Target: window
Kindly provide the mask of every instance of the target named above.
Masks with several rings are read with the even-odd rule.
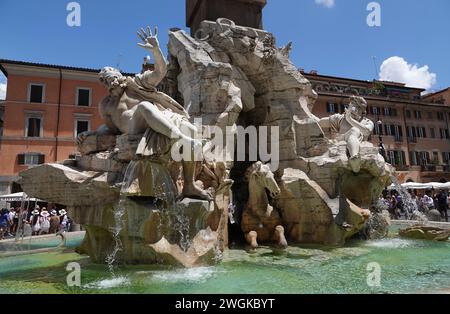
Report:
[[[422,138],[426,138],[426,131],[424,127],[417,127],[417,137]]]
[[[388,156],[388,162],[393,165],[396,166],[405,166],[405,153],[402,151],[388,151],[387,158]]]
[[[438,120],[442,121],[446,118],[444,118],[444,113],[442,112],[438,112],[437,115]]]
[[[45,155],[44,155],[40,153],[26,153],[22,154],[19,154],[18,157],[18,164],[21,165],[26,165],[30,166],[44,164],[45,162]]]
[[[375,115],[380,115],[381,113],[379,108],[377,107],[372,107],[372,114]]]
[[[340,113],[343,113],[341,114],[345,113],[346,107],[346,105],[345,104],[341,104],[340,107]]]
[[[87,88],[77,88],[77,103],[76,101],[77,106],[90,106],[91,104],[91,89]]]
[[[383,129],[382,124],[375,123],[374,134],[377,135],[383,135]]]
[[[450,152],[442,152],[442,159],[444,164],[450,164]]]
[[[44,101],[44,87],[46,87],[42,84],[30,84],[29,89],[29,102],[34,103],[43,103]]]
[[[429,165],[430,163],[430,154],[427,152],[420,152],[419,155],[420,160],[419,158],[420,165],[425,166],[425,165]]]
[[[42,137],[42,118],[37,116],[29,116],[26,119],[25,137]]]
[[[448,129],[442,129],[441,127],[440,132],[441,139],[450,139],[450,135]]]
[[[395,117],[399,116],[398,115],[397,109],[392,109],[391,112],[391,116]]]
[[[411,111],[407,110],[406,111],[406,116],[407,118],[411,118]]]
[[[416,152],[410,152],[410,162],[412,166],[416,166],[419,165],[418,160],[419,162],[418,153]]]
[[[336,105],[333,103],[328,103],[327,106],[327,112],[330,113],[336,113]]]
[[[428,119],[432,120],[433,118],[433,112],[428,112]]]
[[[422,113],[419,111],[414,111],[415,117],[417,120],[421,120],[422,118]]]
[[[433,152],[433,164],[439,164],[439,153],[437,152]]]
[[[80,134],[87,131],[90,131],[90,121],[88,120],[76,120],[75,125],[75,139]]]
[[[384,110],[384,115],[386,116],[390,116],[392,115],[392,111],[391,108],[387,107],[385,107]]]
[[[434,139],[435,137],[436,139],[436,132],[434,128],[430,128],[430,137]]]
[[[395,139],[398,143],[399,142],[403,141],[403,131],[402,126],[398,125],[393,126],[395,127]]]

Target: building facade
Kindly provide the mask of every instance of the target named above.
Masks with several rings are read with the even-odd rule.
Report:
[[[39,164],[64,160],[77,152],[75,143],[77,135],[81,132],[97,129],[103,122],[98,112],[98,104],[107,94],[107,90],[98,82],[98,74],[99,70],[30,63],[7,60],[0,60],[0,69],[7,78],[7,90],[6,99],[0,105],[0,118],[1,122],[0,135],[0,195],[19,192],[21,188],[15,182],[20,171]]]
[[[423,89],[411,88],[407,87],[403,84],[390,82],[356,80],[344,78],[320,75],[314,72],[308,73],[302,72],[305,77],[310,80],[319,97],[313,110],[314,114],[319,117],[323,117],[338,113],[343,113],[349,102],[349,97],[353,95],[363,96],[368,101],[368,116],[375,124],[374,133],[371,138],[372,143],[377,146],[383,145],[387,161],[397,168],[399,182],[403,183],[408,181],[412,182],[450,181],[450,134],[449,130],[450,114],[450,105],[444,101],[440,103],[432,103],[427,96],[422,97]]]
[[[450,87],[433,93],[427,95],[422,98],[427,101],[436,104],[445,104],[449,105],[450,103]]]

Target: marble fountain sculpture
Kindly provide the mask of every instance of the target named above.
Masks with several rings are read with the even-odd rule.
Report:
[[[113,68],[104,68],[99,75],[110,94],[98,106],[106,124],[96,131],[82,134],[78,140],[79,154],[76,159],[38,166],[21,173],[20,183],[27,194],[67,206],[73,219],[84,226],[87,233],[79,252],[88,254],[94,262],[155,263],[174,264],[188,267],[216,263],[228,245],[229,207],[241,203],[239,225],[252,247],[271,242],[284,247],[288,244],[313,244],[340,245],[361,230],[371,215],[369,209],[377,200],[385,186],[389,185],[393,169],[367,140],[373,129],[373,124],[364,117],[367,104],[362,97],[352,97],[345,114],[319,119],[311,113],[318,95],[289,59],[290,44],[283,48],[277,48],[274,36],[269,32],[235,25],[231,20],[220,19],[215,22],[204,21],[194,37],[179,29],[169,30],[168,62],[159,46],[156,29],[154,35],[149,29],[140,31],[141,47],[153,53],[154,69],[144,71],[134,77],[126,77]],[[258,145],[267,145],[277,152],[279,159],[269,165],[260,155],[254,160],[228,159],[217,154],[207,159],[204,152],[214,137],[203,130],[206,126],[214,126],[226,131],[249,127],[276,127],[279,132],[278,141],[259,139]],[[179,143],[183,146],[183,154],[194,159],[174,160],[172,152],[180,152]],[[242,185],[251,193],[246,199],[235,189]],[[196,118],[202,118],[202,126],[193,126]],[[236,147],[225,147],[226,152]]]

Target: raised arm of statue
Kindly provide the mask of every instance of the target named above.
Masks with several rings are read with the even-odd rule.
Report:
[[[144,43],[138,43],[139,46],[148,51],[152,53],[154,58],[154,71],[146,71],[142,74],[138,74],[136,78],[139,78],[141,84],[146,88],[151,89],[155,89],[158,84],[163,80],[166,75],[167,71],[167,62],[160,48],[158,39],[157,38],[158,29],[156,27],[153,34],[149,26],[146,30],[142,29],[137,33],[139,37]]]
[[[363,118],[360,123],[359,122],[353,118],[350,111],[346,111],[345,117],[347,121],[351,126],[359,129],[365,138],[368,138],[372,133],[374,129],[374,126],[373,122],[368,119]]]

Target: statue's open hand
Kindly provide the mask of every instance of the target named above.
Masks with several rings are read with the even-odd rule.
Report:
[[[153,52],[155,48],[159,48],[159,42],[157,38],[158,30],[156,26],[153,34],[150,28],[151,27],[147,27],[147,30],[144,30],[142,27],[141,30],[137,32],[138,37],[144,42],[142,43],[138,43],[139,46],[151,52]]]
[[[76,143],[79,146],[81,146],[86,139],[88,137],[94,134],[93,132],[87,131],[82,133],[81,133],[77,136]]]

